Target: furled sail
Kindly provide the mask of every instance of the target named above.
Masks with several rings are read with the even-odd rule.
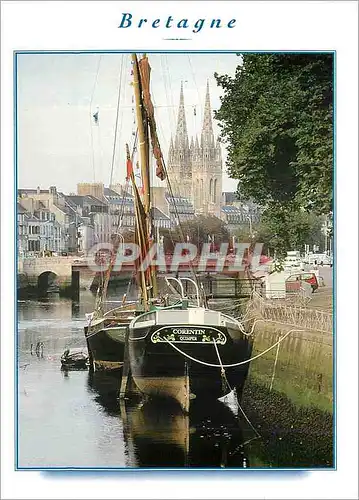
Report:
[[[154,109],[150,93],[150,78],[151,68],[147,57],[145,54],[138,63],[141,80],[143,96],[143,100],[149,123],[150,132],[153,154],[156,160],[156,176],[163,180],[166,178],[166,172],[158,137],[154,115]]]

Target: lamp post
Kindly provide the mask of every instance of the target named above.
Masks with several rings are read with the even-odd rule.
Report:
[[[250,237],[253,238],[252,224],[252,220],[250,215],[247,215],[246,218],[248,219],[249,223]]]
[[[123,246],[125,242],[124,241],[124,236],[120,233],[116,232],[118,233],[114,233],[120,238],[121,242],[122,247]]]
[[[234,252],[234,250],[236,241],[236,237],[234,234],[232,237],[232,246]]]

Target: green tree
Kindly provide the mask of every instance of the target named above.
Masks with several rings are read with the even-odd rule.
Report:
[[[303,210],[289,210],[278,203],[275,209],[272,207],[263,212],[260,224],[254,228],[254,240],[264,244],[263,253],[268,253],[268,249],[272,256],[275,252],[278,257],[285,257],[287,250],[294,250],[303,251],[305,243],[310,245],[317,244],[323,247],[324,241],[323,232],[322,234],[323,217],[317,215],[312,213],[308,213]]]
[[[333,133],[333,56],[329,54],[244,54],[234,77],[214,75],[224,92],[220,108],[215,115],[222,129],[221,138],[227,142],[228,152],[227,164],[230,176],[239,180],[238,189],[240,197],[253,200],[275,213],[281,206],[286,213],[300,207],[321,214],[328,214],[332,209]],[[283,215],[278,214],[278,223]]]

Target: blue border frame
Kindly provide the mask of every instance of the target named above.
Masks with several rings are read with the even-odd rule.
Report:
[[[59,472],[68,472],[87,473],[91,471],[99,473],[106,471],[112,472],[130,473],[131,477],[134,472],[150,472],[154,474],[163,471],[177,472],[181,475],[194,474],[205,471],[216,471],[220,474],[228,474],[239,471],[246,473],[271,471],[270,475],[281,473],[286,476],[303,475],[310,471],[337,471],[337,430],[336,426],[337,390],[336,384],[337,378],[337,366],[336,351],[337,347],[336,288],[337,279],[336,270],[336,229],[337,225],[336,210],[337,193],[336,188],[336,105],[337,101],[336,84],[336,50],[285,50],[281,51],[261,50],[254,51],[246,50],[132,50],[122,50],[104,49],[102,50],[60,50],[56,51],[26,50],[14,51],[14,70],[13,74],[14,96],[14,159],[15,229],[14,233],[15,259],[15,313],[14,317],[15,325],[15,368],[14,380],[15,384],[15,456],[15,471],[45,471],[49,474]],[[333,266],[332,270],[333,286],[332,292],[333,304],[333,467],[327,468],[252,468],[248,469],[236,468],[225,469],[215,468],[195,468],[191,469],[163,467],[153,468],[129,467],[19,467],[19,445],[18,413],[18,340],[17,282],[18,260],[17,211],[18,170],[17,165],[17,138],[18,134],[17,113],[17,55],[37,54],[41,55],[54,54],[121,54],[134,52],[152,54],[243,54],[266,53],[272,54],[276,53],[283,54],[333,54],[333,60],[333,228],[334,232],[333,241]],[[265,473],[267,479],[269,474]]]

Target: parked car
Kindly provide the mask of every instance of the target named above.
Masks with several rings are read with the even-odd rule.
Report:
[[[311,253],[306,256],[305,261],[307,263],[311,265],[315,265],[328,266],[332,267],[333,265],[333,259],[331,255],[327,255],[326,253]]]
[[[312,289],[312,292],[315,292],[319,286],[317,278],[314,273],[306,272],[300,273],[292,274],[287,278],[286,283],[286,291],[290,292],[293,291],[299,290],[303,281],[311,285]]]

